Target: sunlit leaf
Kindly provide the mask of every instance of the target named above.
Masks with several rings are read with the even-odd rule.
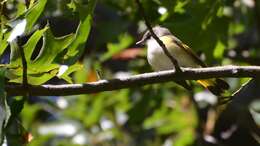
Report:
[[[225,50],[226,46],[219,40],[216,45],[215,50],[214,48],[214,53],[213,54],[215,58],[219,59],[223,57],[223,54]]]
[[[178,13],[182,13],[181,14],[185,12],[186,11],[184,7],[184,6],[188,4],[188,1],[178,1],[175,6],[174,8],[174,12]]]
[[[33,104],[33,105],[25,103],[24,106],[23,111],[22,109],[21,115],[24,127],[28,129],[30,126],[30,125],[33,121],[35,117],[35,116],[37,113],[41,108],[42,107],[37,104]]]
[[[85,116],[85,122],[86,126],[91,126],[99,121],[100,118],[102,114],[104,108],[104,104],[105,100],[104,99],[104,95],[103,97],[101,93],[98,97],[95,98],[98,98],[93,101],[93,104],[91,108],[91,113],[90,110],[87,116]]]
[[[79,64],[76,64],[69,66],[67,70],[62,74],[61,75],[57,75],[58,77],[65,80],[69,83],[73,83],[71,77],[69,75],[74,72],[83,68],[83,66]]]
[[[244,24],[235,22],[236,23],[230,23],[229,29],[230,27],[229,32],[231,34],[238,34],[244,32],[245,30],[246,29]]]
[[[40,74],[34,74],[28,75],[28,83],[34,85],[40,85],[46,82],[54,77],[55,77],[58,72],[58,68],[56,69],[54,69],[48,72],[38,73]],[[18,76],[17,78],[9,80],[9,82],[20,83],[22,83],[22,76]]]
[[[224,6],[220,6],[217,11],[217,15],[218,17],[222,17],[224,15],[223,10],[224,12]]]
[[[108,52],[107,52],[102,56],[100,57],[100,61],[102,62],[110,58],[114,55],[118,53],[124,49],[126,49],[129,45],[133,43],[133,39],[130,35],[126,34],[123,34],[119,36],[118,39],[119,39],[118,41],[120,42],[116,43],[109,43],[107,44]]]
[[[59,53],[61,52],[66,48],[67,48],[73,39],[73,35],[69,35],[58,38],[54,37],[50,29],[48,29],[44,32],[43,39],[43,44],[40,52],[36,59],[34,60],[32,64],[37,66],[40,67],[39,70],[49,66],[49,64],[51,64]]]
[[[191,128],[186,128],[179,132],[175,140],[174,141],[174,145],[179,146],[183,146],[192,145],[196,137],[195,135],[195,131]]]
[[[15,25],[7,41],[10,42],[11,42],[16,39],[16,38],[25,34],[26,33],[30,32],[33,26],[43,11],[47,0],[39,0],[34,6],[27,11],[24,12],[27,13],[23,16],[21,16],[22,18],[22,19],[18,17],[18,19],[12,22]],[[20,13],[18,10],[18,15],[21,15]]]
[[[7,39],[9,38],[10,32],[5,32],[5,30],[2,30],[5,28],[1,28],[0,32],[1,30],[0,35],[0,56],[1,56],[7,47],[8,45]]]
[[[80,22],[77,29],[76,33],[71,44],[69,45],[67,54],[66,55],[64,59],[69,61],[70,63],[74,63],[79,57],[82,53],[84,49],[85,43],[87,39],[91,28],[92,18],[92,14],[94,10],[96,3],[97,0],[89,0],[87,5],[82,5],[76,4],[78,13],[79,11],[80,18]]]
[[[43,35],[43,33],[46,33],[44,32],[50,28],[46,27],[44,29],[38,30],[35,32],[33,34],[24,46],[23,45],[26,60],[29,62],[31,58],[33,52],[38,42]]]
[[[23,2],[19,1],[21,2],[18,2],[17,7],[16,17],[18,17],[23,14],[24,14],[24,13],[26,10],[26,6]]]
[[[25,16],[27,23],[26,28],[26,32],[32,31],[31,30],[33,27],[35,23],[38,19],[39,17],[42,13],[44,9],[47,2],[47,0],[38,0],[35,4],[35,5],[30,8],[26,13]]]

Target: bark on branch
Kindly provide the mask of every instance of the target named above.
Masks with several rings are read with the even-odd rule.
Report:
[[[75,84],[53,85],[29,85],[27,91],[22,85],[18,85],[6,84],[6,90],[9,95],[23,95],[26,91],[31,95],[38,96],[45,96],[74,95],[94,93],[100,92],[116,90],[125,88],[136,87],[145,85],[149,84],[160,83],[166,82],[178,79],[179,80],[194,80],[211,78],[230,77],[234,77],[238,78],[245,77],[260,77],[260,66],[223,66],[221,67],[196,68],[182,68],[183,72],[180,74],[172,70],[166,71],[147,73],[132,76],[128,77],[108,80],[101,80],[96,82],[92,82],[83,84]]]

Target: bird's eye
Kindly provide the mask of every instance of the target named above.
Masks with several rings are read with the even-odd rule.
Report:
[[[149,39],[153,38],[151,37],[153,36],[149,33],[147,37]]]

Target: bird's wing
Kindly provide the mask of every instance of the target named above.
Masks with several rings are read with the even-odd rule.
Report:
[[[174,40],[176,44],[188,53],[199,65],[203,67],[207,67],[207,65],[198,57],[196,53],[194,53],[190,47],[178,40]]]

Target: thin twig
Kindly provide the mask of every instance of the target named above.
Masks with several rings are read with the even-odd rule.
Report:
[[[108,80],[100,80],[96,82],[92,82],[84,84],[75,84],[53,85],[40,85],[36,86],[28,85],[28,89],[26,91],[22,85],[6,84],[6,90],[9,95],[24,95],[27,91],[30,95],[41,96],[59,96],[85,94],[96,93],[105,91],[109,91],[121,89],[126,88],[141,86],[149,84],[160,83],[166,82],[178,79],[181,80],[193,80],[213,78],[230,77],[236,77],[240,78],[245,77],[260,77],[260,66],[225,66],[221,67],[217,67],[197,68],[182,68],[182,74],[177,73],[173,70],[140,74],[128,77]]]
[[[27,75],[27,62],[25,56],[24,51],[22,47],[21,38],[19,37],[17,37],[17,41],[21,57],[23,70],[22,79],[22,83],[25,89],[26,87],[27,89],[28,84]]]
[[[139,0],[136,0],[136,4],[138,5],[139,11],[141,14],[143,18],[148,29],[152,36],[157,42],[161,47],[166,55],[171,61],[175,68],[177,72],[181,72],[181,70],[177,60],[173,57],[167,49],[165,45],[158,37],[154,32],[150,23],[149,22],[149,21],[146,15],[143,7]]]

